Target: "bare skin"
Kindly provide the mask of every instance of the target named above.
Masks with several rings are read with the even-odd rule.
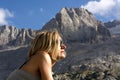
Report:
[[[42,79],[43,80],[53,80],[51,73],[52,75],[52,62],[50,57],[48,53],[44,52],[39,52],[39,54],[34,55],[21,69],[25,71],[30,73],[31,74],[39,77],[40,75]],[[41,73],[43,74],[40,74]]]
[[[33,56],[32,57],[21,69],[32,74],[33,75],[38,76],[43,80],[53,80],[52,73],[52,68],[55,63],[51,58],[48,52],[44,51],[39,51]],[[64,50],[66,47],[64,44],[60,45],[60,42],[58,48],[59,48],[59,52],[58,55],[59,53],[58,57],[61,59],[66,57],[65,52],[65,50]]]

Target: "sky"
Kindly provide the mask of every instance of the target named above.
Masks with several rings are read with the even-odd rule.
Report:
[[[84,8],[91,12],[96,18],[98,20],[105,22],[111,21],[117,19],[115,20],[120,20],[120,0],[0,0],[0,25],[8,25],[13,26],[19,28],[31,28],[37,30],[42,28],[46,23],[50,21],[50,19],[54,18],[56,14],[56,13],[60,12],[60,11],[63,7],[72,8]]]

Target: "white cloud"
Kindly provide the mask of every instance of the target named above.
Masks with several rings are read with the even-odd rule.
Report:
[[[4,25],[9,23],[8,22],[6,19],[12,17],[14,17],[13,13],[11,12],[7,9],[0,8],[0,25]]]
[[[117,0],[116,5],[115,9],[116,7],[116,11],[114,12],[117,12],[113,14],[116,14],[115,17],[120,20],[120,0]]]
[[[112,16],[117,18],[118,19],[119,18],[120,20],[120,0],[98,0],[100,1],[96,0],[94,1],[90,1],[85,5],[80,6],[83,8],[89,9],[88,10],[94,14],[96,14],[104,17],[108,16]]]

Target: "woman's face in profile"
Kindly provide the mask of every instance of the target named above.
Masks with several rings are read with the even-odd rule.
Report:
[[[61,38],[60,37],[58,44],[58,51],[59,49],[58,54],[58,59],[62,59],[66,57],[66,51],[65,53],[66,46],[63,42]]]

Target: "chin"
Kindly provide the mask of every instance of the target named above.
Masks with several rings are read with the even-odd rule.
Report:
[[[60,59],[62,59],[66,58],[66,52],[62,52],[64,53],[61,53]]]

